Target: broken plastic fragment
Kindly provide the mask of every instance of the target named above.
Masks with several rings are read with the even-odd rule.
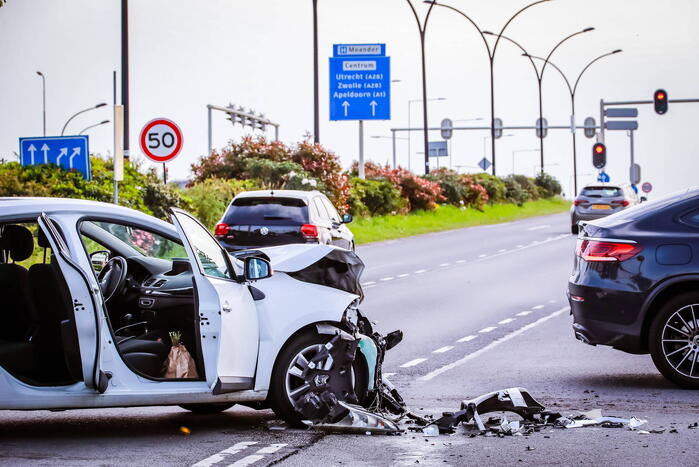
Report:
[[[628,425],[631,430],[634,430],[643,425],[647,423],[647,420],[639,419],[635,417],[633,417],[629,420]]]
[[[397,424],[388,418],[355,405],[348,404],[342,401],[338,401],[338,405],[345,409],[347,413],[345,417],[335,423],[318,423],[310,425],[315,429],[318,429],[323,431],[341,433],[358,433],[356,434],[379,433],[391,434],[402,432]]]
[[[424,436],[429,437],[435,436],[439,436],[439,430],[437,426],[435,425],[429,425],[422,430]]]

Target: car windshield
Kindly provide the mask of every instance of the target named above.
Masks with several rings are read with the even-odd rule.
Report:
[[[224,218],[224,222],[230,225],[243,224],[265,224],[276,221],[303,223],[308,223],[308,208],[305,202],[300,199],[288,198],[242,198],[236,199]]]
[[[602,186],[597,187],[585,187],[582,191],[580,195],[586,197],[616,197],[623,196],[623,192],[620,188],[616,187]]]
[[[185,249],[182,245],[155,233],[136,227],[117,223],[102,221],[88,221],[84,223],[99,228],[124,243],[137,252],[145,256],[162,259],[170,260],[187,256]],[[89,253],[102,249],[104,249],[97,240],[82,236]]]

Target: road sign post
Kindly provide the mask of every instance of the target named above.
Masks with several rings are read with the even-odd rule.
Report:
[[[89,148],[89,139],[87,135],[78,135],[74,136],[46,137],[29,137],[19,138],[20,152],[20,163],[24,166],[46,164],[55,164],[67,170],[75,170],[83,174],[84,179],[91,180],[91,174]]]
[[[171,161],[178,155],[182,148],[183,142],[183,135],[178,125],[169,119],[161,118],[157,118],[145,124],[140,133],[139,140],[141,149],[146,157],[150,160],[157,163],[165,163]]]

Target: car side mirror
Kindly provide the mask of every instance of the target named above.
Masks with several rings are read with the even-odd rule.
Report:
[[[272,269],[270,263],[265,259],[257,257],[247,257],[244,261],[244,276],[246,281],[254,281],[267,278],[272,275]]]
[[[352,222],[353,220],[353,216],[350,214],[344,214],[342,217],[342,223],[347,224]]]
[[[96,251],[90,254],[90,261],[94,271],[99,273],[104,267],[107,263],[109,259],[109,252],[101,250],[100,251]]]

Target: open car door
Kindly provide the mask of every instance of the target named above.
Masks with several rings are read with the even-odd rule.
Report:
[[[68,287],[71,298],[72,312],[65,321],[61,322],[63,339],[71,342],[71,346],[79,345],[79,363],[85,385],[100,392],[104,392],[108,384],[108,377],[99,369],[99,329],[100,321],[97,314],[101,309],[102,298],[96,280],[90,280],[90,276],[81,268],[72,256],[63,238],[54,224],[46,214],[42,213],[38,220],[38,224],[45,234]],[[65,344],[66,349],[70,346]]]
[[[212,388],[214,394],[218,394],[254,388],[254,379],[257,362],[259,339],[259,328],[257,311],[251,295],[247,287],[239,282],[230,257],[203,225],[186,212],[178,209],[172,209],[172,219],[179,232],[191,263],[199,323],[199,330],[204,358],[206,379]]]

